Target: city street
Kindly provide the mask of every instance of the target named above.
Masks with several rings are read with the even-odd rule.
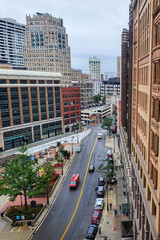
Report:
[[[87,229],[90,224],[92,214],[94,207],[96,197],[95,188],[98,183],[98,177],[102,174],[97,170],[99,165],[103,162],[101,161],[106,158],[107,150],[105,146],[105,131],[96,126],[92,128],[91,135],[85,138],[82,144],[82,152],[76,154],[75,158],[68,173],[57,198],[55,202],[48,215],[33,238],[35,240],[43,239],[52,240],[58,240],[62,239],[71,240],[80,240],[85,236]],[[81,191],[85,174],[90,156],[92,150],[96,139],[96,135],[100,132],[102,133],[102,139],[97,141],[91,160],[91,164],[94,164],[96,169],[94,173],[88,173],[87,171],[87,176],[82,195],[74,217],[71,223],[71,219],[76,207]],[[80,173],[80,184],[76,190],[69,190],[69,183],[71,178],[74,173]],[[66,231],[66,229],[70,221],[70,225]]]

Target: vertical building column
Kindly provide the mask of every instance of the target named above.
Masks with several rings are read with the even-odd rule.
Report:
[[[13,126],[14,124],[13,123],[13,119],[12,106],[11,96],[10,92],[10,88],[7,88],[8,100],[9,111],[10,121],[10,125]],[[6,83],[9,84],[9,80],[7,79]]]
[[[42,125],[40,125],[40,134],[41,140],[43,135],[42,132]]]
[[[18,87],[18,94],[19,102],[20,114],[21,124],[25,123],[24,122],[23,117],[23,111],[22,100],[21,89],[22,88]],[[20,84],[20,80],[18,78],[17,83]]]
[[[46,107],[47,119],[49,119],[49,112],[48,99],[48,94],[47,87],[45,87],[45,95],[46,103]],[[45,79],[46,83],[48,82],[46,81]]]
[[[41,109],[40,98],[40,94],[39,87],[37,87],[37,96],[38,106],[39,120],[40,122],[41,120]],[[36,82],[38,85],[38,80]]]
[[[33,122],[33,117],[32,110],[32,106],[31,93],[31,87],[28,87],[28,92],[29,106],[30,118],[30,122]],[[27,82],[29,85],[29,80]]]
[[[31,130],[32,138],[32,142],[34,142],[34,127],[32,125]]]
[[[54,118],[56,118],[56,107],[55,94],[55,87],[51,88],[53,89],[53,97],[54,111]]]
[[[4,151],[4,140],[3,133],[0,133],[0,146]]]

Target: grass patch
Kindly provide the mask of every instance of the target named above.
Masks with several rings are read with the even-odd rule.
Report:
[[[41,210],[43,206],[44,205],[40,204],[39,205],[32,207],[28,205],[28,210],[26,210],[24,206],[12,206],[7,210],[6,215],[9,218],[14,222],[16,222],[17,221],[16,216],[20,216],[20,219],[22,215],[23,216],[25,217],[25,220],[33,219],[33,215],[35,219],[37,215],[38,215]]]

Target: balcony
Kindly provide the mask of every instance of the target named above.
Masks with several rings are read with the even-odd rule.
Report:
[[[158,171],[158,157],[155,156],[155,154],[151,148],[150,153],[150,159],[157,171]]]
[[[159,122],[155,122],[157,121],[153,118],[151,120],[151,126],[152,130],[156,133],[155,134],[159,135]]]

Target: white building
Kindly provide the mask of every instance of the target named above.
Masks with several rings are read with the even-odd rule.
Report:
[[[24,37],[25,25],[19,23],[15,20],[10,18],[0,18],[0,60],[5,61],[8,63],[13,65],[13,67],[22,68],[24,67],[23,62],[23,49]]]
[[[97,81],[95,80],[101,81],[101,60],[96,58],[97,57],[92,57],[94,58],[90,58],[89,61],[89,80],[90,80]]]
[[[111,104],[107,104],[109,105],[98,106],[100,107],[94,107],[86,109],[81,110],[81,121],[87,124],[89,124],[91,120],[91,116],[94,114],[99,114],[99,119],[102,120],[106,117],[110,115],[111,115]]]

